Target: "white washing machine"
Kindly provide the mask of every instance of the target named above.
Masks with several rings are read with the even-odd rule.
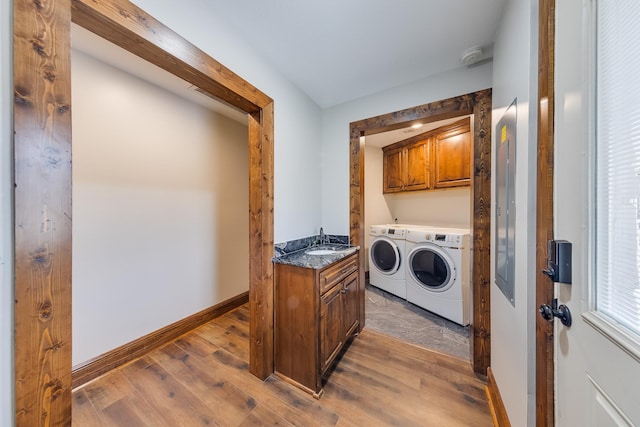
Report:
[[[464,326],[469,325],[470,309],[471,251],[470,231],[466,229],[411,228],[406,231],[406,299],[412,303],[445,318]]]
[[[369,252],[369,282],[370,284],[404,299],[406,295],[405,266],[404,263],[406,229],[395,225],[374,225],[370,227],[370,234],[371,238]]]

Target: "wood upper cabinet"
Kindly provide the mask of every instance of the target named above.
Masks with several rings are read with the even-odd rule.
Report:
[[[421,139],[399,145],[394,144],[390,146],[383,148],[383,175],[384,179],[383,192],[388,193],[428,189],[430,184],[429,161],[430,156],[428,139]]]
[[[433,140],[433,188],[441,188],[470,185],[471,177],[471,154],[472,140],[469,119],[465,119],[465,123],[454,124],[455,126],[445,131],[439,132]]]
[[[425,139],[413,143],[405,147],[406,164],[405,191],[422,190],[430,188],[430,163],[429,140]]]
[[[383,176],[384,181],[383,185],[384,193],[388,193],[404,191],[405,181],[405,165],[404,167],[405,151],[403,146],[395,149],[384,151],[383,160],[383,169],[384,171]]]
[[[322,393],[322,379],[350,337],[358,332],[362,323],[360,319],[358,283],[358,254],[357,252],[320,270],[283,264],[275,264],[275,374],[319,398]]]
[[[421,190],[470,185],[471,171],[470,165],[471,157],[472,139],[470,129],[470,119],[466,118],[450,125],[444,126],[396,143],[383,148],[383,193],[390,193]]]

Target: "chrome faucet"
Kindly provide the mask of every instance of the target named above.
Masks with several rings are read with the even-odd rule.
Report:
[[[322,226],[320,229],[320,243],[321,245],[325,243],[325,237],[324,232]]]

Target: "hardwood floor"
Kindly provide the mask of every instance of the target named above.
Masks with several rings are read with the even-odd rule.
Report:
[[[249,315],[246,304],[181,337],[174,342],[152,352],[73,391],[73,426],[197,426],[201,425],[238,426],[292,425],[303,426],[491,426],[492,422],[483,382],[472,373],[470,362],[426,350],[365,329],[350,345],[329,377],[323,397],[319,400],[273,376],[262,382],[248,372],[249,336],[248,323]]]

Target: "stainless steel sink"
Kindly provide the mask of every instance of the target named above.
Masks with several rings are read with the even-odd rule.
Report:
[[[314,250],[310,250],[306,252],[306,254],[311,255],[330,255],[339,252],[338,250],[330,249],[316,249]]]

